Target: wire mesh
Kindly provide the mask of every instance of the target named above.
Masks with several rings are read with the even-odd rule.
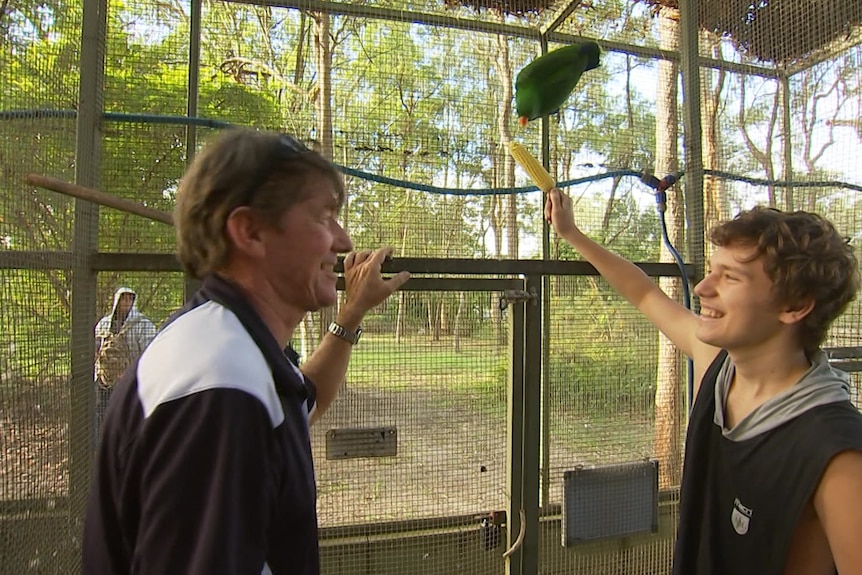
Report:
[[[365,319],[363,340],[354,353],[346,381],[333,407],[312,430],[319,495],[318,510],[325,558],[357,546],[350,538],[359,538],[373,556],[371,573],[387,573],[406,568],[415,573],[441,573],[459,564],[459,572],[473,573],[499,561],[499,556],[485,551],[477,529],[482,518],[507,507],[507,437],[506,425],[509,352],[505,330],[501,332],[493,310],[498,305],[493,294],[479,292],[402,292]],[[326,445],[331,434],[344,429],[391,427],[397,432],[397,455],[386,457],[334,458]],[[357,572],[367,567],[366,556],[352,559],[339,557],[340,572]]]
[[[815,16],[787,9],[798,3],[700,2],[699,68],[700,94],[686,96],[677,89],[682,60],[677,2],[377,1],[320,3],[328,12],[204,1],[200,42],[193,37],[192,2],[109,3],[100,169],[102,190],[168,211],[190,154],[224,124],[248,125],[292,132],[349,169],[343,221],[359,249],[391,244],[397,257],[580,260],[580,256],[552,234],[545,245],[541,193],[487,193],[491,190],[531,184],[504,152],[507,140],[521,140],[537,158],[543,155],[540,121],[517,129],[512,108],[512,78],[541,51],[538,34],[559,19],[549,37],[551,50],[584,36],[603,45],[602,66],[585,74],[575,92],[549,121],[547,160],[557,181],[586,180],[566,188],[576,200],[578,222],[592,237],[636,262],[670,262],[653,191],[637,178],[646,169],[661,176],[690,169],[692,151],[703,155],[704,181],[689,171],[667,195],[668,237],[691,262],[711,225],[758,203],[823,213],[858,246],[862,184],[856,166],[862,150],[862,57],[856,2]],[[496,291],[404,291],[369,316],[341,396],[313,432],[324,573],[501,573],[507,526],[497,524],[509,501],[510,337]],[[75,573],[78,568],[78,499],[70,502],[72,445],[82,443],[93,410],[70,389],[71,356],[87,344],[71,339],[72,326],[101,318],[119,284],[135,288],[141,311],[157,324],[182,302],[184,284],[179,272],[102,271],[92,294],[72,294],[72,274],[85,255],[74,251],[75,201],[22,183],[28,171],[74,180],[81,7],[58,1],[2,9],[0,191],[0,401],[2,405],[0,484],[0,573]],[[547,296],[545,354],[540,468],[524,470],[541,479],[538,570],[544,573],[625,574],[668,572],[672,553],[685,417],[685,363],[651,326],[597,277],[551,277]],[[659,532],[562,548],[559,542],[564,473],[574,467],[658,458],[660,462]],[[174,252],[173,229],[103,207],[98,222],[98,251],[142,255]],[[396,429],[398,451],[395,457],[327,458],[327,431],[371,428]],[[857,347],[861,304],[855,301],[827,336],[828,348]],[[303,325],[302,352],[310,354],[326,318],[318,313]],[[71,300],[93,294],[97,306],[84,317],[73,318]],[[703,132],[687,140],[685,110],[697,106]],[[661,279],[662,288],[682,300],[679,279]],[[179,120],[189,108],[188,95],[196,93],[197,119]],[[145,263],[130,255],[125,265],[131,270]],[[200,65],[191,71],[189,61],[199,49]],[[859,401],[859,376],[854,374],[854,400]]]
[[[105,125],[102,155],[101,189],[115,196],[131,199],[146,206],[167,212],[172,211],[177,186],[185,166],[187,152],[185,126],[118,123],[112,122]],[[100,211],[99,248],[103,252],[138,253],[173,253],[175,249],[175,233],[171,226],[132,214],[103,207]]]
[[[45,7],[13,5],[2,9],[0,52],[0,110],[7,112],[0,124],[0,182],[0,257],[4,258],[0,273],[0,477],[0,574],[35,572],[60,573],[75,568],[77,553],[75,542],[77,510],[68,504],[70,467],[69,463],[71,410],[68,381],[71,349],[70,324],[73,202],[55,193],[32,189],[23,181],[27,173],[34,172],[62,178],[72,177],[75,157],[74,120],[39,110],[65,109],[75,104],[79,77],[71,70],[56,71],[57,63],[72,62],[80,46],[73,32],[81,26],[80,7]]]

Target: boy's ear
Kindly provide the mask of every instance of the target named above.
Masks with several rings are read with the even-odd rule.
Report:
[[[788,324],[797,323],[803,319],[814,309],[815,303],[812,298],[807,298],[804,300],[791,304],[787,304],[781,313],[779,318],[783,323]]]

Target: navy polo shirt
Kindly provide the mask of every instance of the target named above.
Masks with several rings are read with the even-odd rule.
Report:
[[[105,416],[85,523],[83,546],[84,575],[145,574],[226,574],[318,575],[319,569],[315,482],[307,419],[314,404],[314,388],[290,360],[256,312],[233,285],[218,277],[209,277],[188,304],[174,315],[117,385]]]

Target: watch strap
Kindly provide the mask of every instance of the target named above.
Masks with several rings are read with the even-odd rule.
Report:
[[[345,341],[355,346],[359,341],[362,334],[362,330],[361,326],[355,331],[350,330],[341,325],[336,322],[331,322],[328,327],[328,332]]]

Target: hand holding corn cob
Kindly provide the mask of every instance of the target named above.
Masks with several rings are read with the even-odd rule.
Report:
[[[578,237],[583,234],[578,228],[574,221],[574,207],[572,199],[565,193],[561,190],[557,188],[552,188],[547,195],[544,212],[545,218],[552,226],[554,230],[558,235],[574,245]]]

